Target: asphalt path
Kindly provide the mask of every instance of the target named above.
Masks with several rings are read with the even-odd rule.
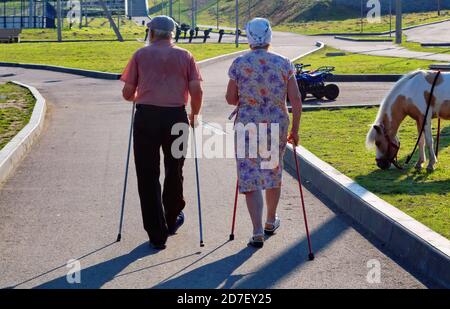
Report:
[[[432,25],[410,29],[405,31],[409,41],[417,42],[422,43],[450,43],[450,21],[445,22]]]
[[[133,163],[131,167],[123,239],[118,245],[114,243],[117,235],[131,105],[121,99],[121,82],[100,80],[59,73],[15,68],[0,68],[0,75],[11,73],[15,75],[0,80],[14,79],[37,87],[50,104],[45,131],[10,179],[0,188],[0,287],[33,288],[423,288],[430,285],[419,277],[408,272],[380,245],[318,193],[306,191],[306,201],[316,258],[314,262],[307,261],[307,246],[301,213],[297,183],[294,177],[286,172],[279,213],[282,219],[282,227],[276,235],[268,241],[262,251],[246,247],[251,233],[251,225],[242,196],[240,197],[235,242],[227,242],[230,231],[236,175],[234,159],[200,159],[200,165],[204,229],[206,247],[201,249],[199,243],[194,159],[188,159],[185,166],[186,223],[176,236],[169,239],[167,250],[159,252],[150,249],[142,226]],[[213,136],[226,136],[231,131],[219,129],[233,109],[226,105],[224,98],[227,80],[227,72],[231,59],[202,69],[205,82],[205,99],[203,113],[203,128],[214,128]],[[274,51],[292,58],[314,48],[315,39],[291,34],[275,33]],[[66,277],[68,271],[67,262],[72,259],[79,260],[81,268],[81,284],[69,284]],[[367,279],[373,260],[381,265],[380,284]],[[360,90],[352,92],[353,101],[364,100],[369,89],[360,85]],[[376,101],[382,93],[376,93]]]

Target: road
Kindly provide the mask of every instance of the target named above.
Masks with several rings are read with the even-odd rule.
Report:
[[[166,251],[158,252],[149,249],[141,221],[134,168],[131,168],[123,240],[120,244],[113,244],[116,237],[131,107],[120,98],[121,82],[98,80],[65,74],[14,68],[0,68],[0,74],[15,73],[14,79],[37,87],[49,102],[46,130],[13,175],[2,187],[0,193],[0,272],[0,287],[33,288],[385,288],[423,288],[431,285],[405,270],[384,248],[316,192],[306,192],[306,201],[316,258],[314,262],[307,262],[307,251],[296,180],[289,173],[285,174],[283,192],[279,213],[283,224],[278,234],[269,240],[262,250],[256,251],[246,246],[251,231],[250,222],[242,196],[240,197],[235,242],[227,242],[230,230],[235,182],[235,162],[231,159],[200,159],[204,229],[206,248],[200,249],[199,244],[194,166],[192,158],[187,160],[185,170],[185,192],[188,205],[186,210],[187,222],[175,237],[170,238]],[[224,98],[229,60],[202,69],[205,85],[204,122],[222,124],[232,109],[225,104]],[[292,58],[313,48],[315,42],[310,38],[276,33],[274,43],[275,51]],[[81,264],[81,284],[69,284],[66,279],[67,261],[77,259]],[[367,279],[370,260],[379,260],[381,267],[381,283],[371,283]],[[355,100],[366,96],[367,89],[355,92]]]
[[[422,43],[450,43],[450,21],[446,22],[422,27],[420,27],[405,31],[409,41],[417,42]]]
[[[450,62],[450,54],[443,54],[428,52],[422,52],[412,51],[390,42],[360,42],[340,40],[330,36],[316,36],[316,39],[323,42],[327,45],[348,52],[379,56],[402,58],[413,58],[417,59]]]

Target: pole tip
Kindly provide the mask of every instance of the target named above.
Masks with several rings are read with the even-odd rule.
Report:
[[[234,241],[235,239],[235,238],[234,234],[231,234],[229,238],[229,241]]]
[[[312,253],[310,253],[308,257],[309,259],[309,261],[313,261],[315,258],[314,254]]]
[[[121,234],[119,234],[117,238],[116,242],[120,242],[122,238]]]
[[[205,247],[205,245],[202,241],[200,244],[200,247]]]

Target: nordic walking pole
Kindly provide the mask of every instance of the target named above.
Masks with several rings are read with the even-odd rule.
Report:
[[[134,120],[135,114],[136,104],[137,103],[133,102],[131,121],[131,123],[129,137],[128,150],[126,162],[125,176],[123,192],[122,199],[121,213],[119,229],[118,237],[117,238],[117,242],[120,242],[122,238],[122,232],[124,215],[127,186],[129,168],[129,164],[131,152],[131,147],[133,131]]]
[[[194,151],[195,160],[196,174],[197,189],[198,205],[199,222],[200,238],[200,247],[204,247],[203,234],[202,218],[201,203],[200,183],[199,176],[198,160],[197,155],[197,147],[196,142],[195,127],[193,127],[193,131]]]
[[[237,180],[236,189],[234,205],[234,209],[232,223],[232,230],[230,235],[229,240],[232,241],[235,239],[235,234],[234,236],[235,228],[236,218],[238,199],[239,183]]]
[[[303,191],[301,179],[299,163],[298,162],[297,153],[296,149],[297,145],[293,144],[294,155],[296,166],[297,179],[298,179],[300,193],[304,219],[307,237],[308,243],[309,252],[309,256],[308,257],[310,261],[314,260],[315,256],[312,250],[311,240],[309,230],[307,219],[306,210]]]

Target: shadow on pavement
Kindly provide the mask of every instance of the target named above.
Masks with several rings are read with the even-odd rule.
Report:
[[[229,288],[269,288],[271,287],[294,271],[298,270],[304,263],[308,261],[308,254],[307,239],[304,238],[282,252],[275,258],[269,261],[255,273],[234,275],[233,272],[249,260],[256,251],[252,248],[247,247],[235,254],[209,264],[200,267],[175,278],[173,278],[183,270],[172,276],[153,288],[168,289],[173,289],[182,288],[188,286],[194,289]],[[333,217],[312,233],[312,242],[315,253],[319,252],[325,248],[342,234],[349,226],[337,218]],[[267,241],[283,241],[275,236]],[[218,250],[225,245],[222,245],[210,253]],[[199,261],[197,261],[185,268],[186,269]]]
[[[72,284],[68,283],[65,276],[60,277],[35,287],[37,289],[96,289],[100,288],[105,284],[117,277],[117,275],[127,267],[139,259],[157,254],[159,251],[151,249],[147,241],[133,250],[129,253],[89,267],[81,270],[81,284]],[[195,255],[194,253],[188,256],[179,258],[148,267],[146,269],[166,264],[185,258]],[[135,272],[131,272],[126,274],[120,275],[122,276],[130,274]]]
[[[31,278],[25,280],[13,286],[8,287],[11,289],[16,288],[22,285],[32,281],[49,274],[61,268],[63,268],[67,266],[67,264],[65,263],[44,272]],[[117,243],[113,242],[102,247],[94,250],[75,259],[79,261],[86,258],[97,253],[106,249]]]

